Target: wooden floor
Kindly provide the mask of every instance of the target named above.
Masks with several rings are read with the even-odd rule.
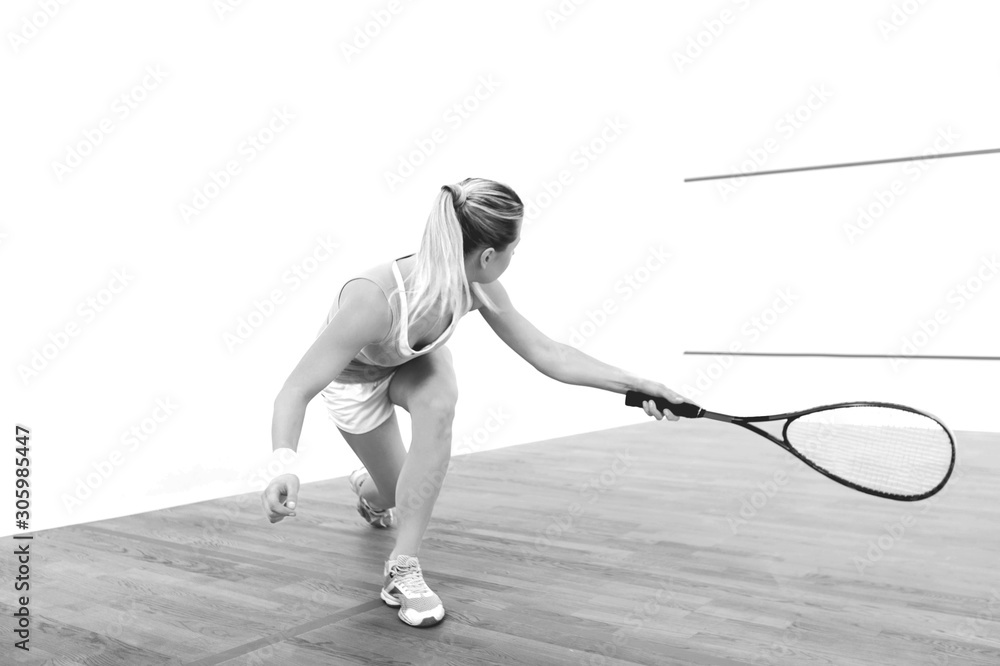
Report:
[[[421,554],[426,579],[447,605],[445,622],[430,629],[409,628],[378,600],[382,561],[392,547],[392,534],[366,527],[353,510],[354,499],[344,478],[306,485],[300,495],[299,518],[272,526],[264,518],[256,494],[39,533],[33,544],[32,576],[34,620],[30,659],[19,653],[2,663],[113,665],[174,664],[406,664],[472,666],[483,664],[838,664],[1000,664],[1000,435],[960,433],[957,475],[938,497],[914,504],[879,500],[838,486],[756,436],[718,422],[650,423],[455,458]],[[12,653],[10,632],[5,630],[2,651]]]

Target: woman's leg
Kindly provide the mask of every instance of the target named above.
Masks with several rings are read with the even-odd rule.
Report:
[[[369,482],[362,483],[361,496],[376,510],[391,508],[396,505],[396,484],[406,458],[406,450],[403,444],[395,411],[390,418],[371,431],[361,434],[353,434],[340,430],[341,434],[356,454],[370,475]]]
[[[386,395],[393,404],[401,406],[411,414],[412,438],[408,453],[404,450],[395,413],[384,423],[370,432],[359,435],[341,432],[365,465],[376,488],[371,488],[368,482],[362,483],[361,494],[370,504],[382,508],[395,507],[398,528],[396,546],[385,564],[381,599],[388,605],[399,608],[398,614],[401,620],[413,626],[430,626],[441,621],[445,613],[441,599],[426,586],[416,557],[450,460],[452,423],[457,399],[457,389],[450,351],[442,348],[408,362],[398,368],[391,379]]]
[[[388,393],[391,401],[409,411],[412,424],[412,440],[395,487],[395,494],[398,529],[396,546],[389,559],[394,559],[399,555],[418,556],[419,548],[447,470],[451,453],[452,426],[457,398],[457,384],[450,351],[443,346],[433,352],[406,363],[398,369],[392,379]]]

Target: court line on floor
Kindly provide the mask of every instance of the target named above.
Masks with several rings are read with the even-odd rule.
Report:
[[[319,628],[331,625],[384,606],[382,599],[374,599],[324,616],[287,629],[194,661],[184,662],[185,666],[210,666],[224,662],[265,647]],[[118,531],[87,524],[75,526],[76,527],[120,538],[125,538],[166,547],[172,547],[182,550],[199,550],[203,556],[206,548],[151,537]],[[289,573],[306,576],[317,576],[316,572],[312,570],[233,553],[218,553],[209,557],[262,567],[277,568]],[[379,586],[361,581],[342,579],[338,583],[348,583],[356,587],[377,590]]]
[[[311,631],[338,623],[342,621],[384,606],[384,602],[380,599],[375,599],[310,621],[283,631],[272,634],[195,661],[185,662],[185,666],[213,666],[238,657]]]

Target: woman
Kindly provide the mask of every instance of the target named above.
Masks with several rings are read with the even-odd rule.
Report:
[[[389,606],[399,607],[399,619],[413,626],[429,626],[440,622],[444,615],[441,599],[425,585],[417,555],[450,459],[452,424],[458,394],[450,351],[444,346],[462,316],[477,309],[500,338],[541,373],[565,383],[595,387],[619,393],[634,389],[681,403],[684,399],[660,383],[641,379],[546,337],[514,309],[498,279],[504,273],[520,240],[524,205],[511,188],[491,180],[472,178],[441,188],[428,220],[418,252],[375,267],[345,283],[318,336],[285,383],[275,401],[272,434],[274,450],[296,449],[307,403],[321,391],[333,421],[364,465],[348,479],[359,497],[358,512],[375,528],[398,524],[397,542],[384,567],[381,597]],[[272,480],[261,499],[271,523],[293,515],[300,482],[295,474],[281,474]],[[404,448],[395,413],[396,404],[411,415],[412,437],[408,453]],[[677,418],[648,401],[643,409],[658,420]]]

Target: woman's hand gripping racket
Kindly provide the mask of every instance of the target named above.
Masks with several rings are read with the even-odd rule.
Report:
[[[942,489],[951,475],[955,461],[954,438],[946,426],[937,418],[913,408],[890,403],[868,402],[838,403],[790,413],[751,417],[736,417],[708,411],[690,402],[678,403],[637,391],[628,391],[625,405],[641,407],[645,401],[653,400],[658,408],[686,418],[704,418],[736,424],[768,439],[797,457],[815,470],[846,486],[875,496],[902,501],[913,501],[928,498]],[[780,439],[752,424],[756,422],[771,422],[786,419]]]

